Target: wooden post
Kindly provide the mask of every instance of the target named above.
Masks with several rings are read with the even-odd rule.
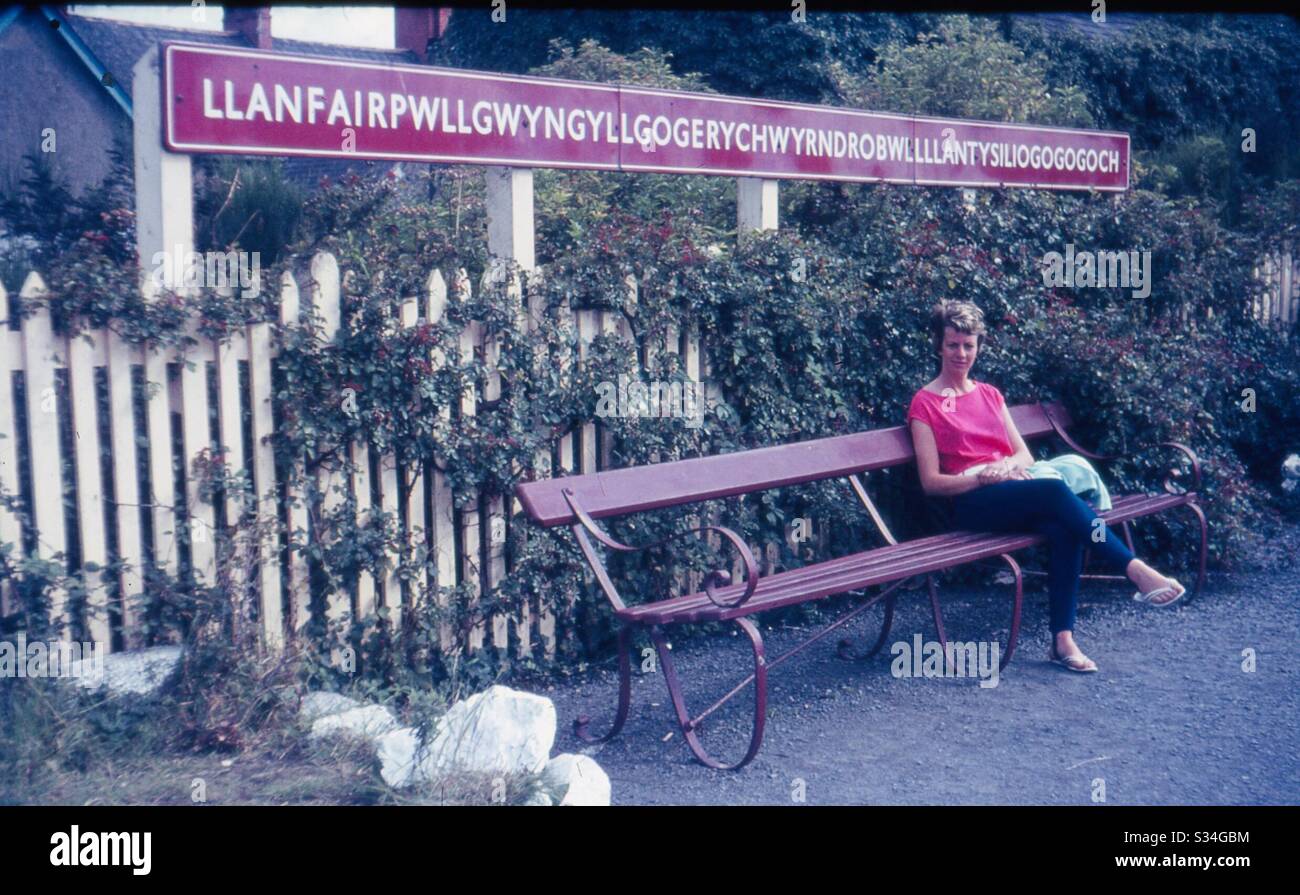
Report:
[[[779,226],[779,184],[778,180],[753,177],[739,177],[737,181],[737,216],[738,234],[741,238],[748,232],[758,230],[776,230]]]
[[[535,269],[535,244],[533,171],[527,168],[490,167],[486,175],[489,254],[496,260],[514,261],[524,273]],[[487,564],[483,584],[485,589],[498,586],[505,577],[506,503],[502,495],[494,495],[487,501]],[[500,375],[497,369],[498,349],[497,340],[493,335],[484,346],[488,377],[484,387],[484,400],[493,401],[500,397]],[[531,652],[531,613],[526,605],[515,620],[522,656]],[[499,649],[507,649],[509,645],[508,619],[502,615],[493,618],[493,643]],[[510,295],[522,304],[522,290],[516,280],[510,284]],[[501,268],[494,264],[488,274],[498,280],[503,276]]]
[[[533,193],[533,170],[524,168],[489,167],[486,176],[486,206],[488,221],[488,248],[491,255],[517,262],[523,270],[530,271],[535,267],[535,239]]]
[[[184,260],[193,249],[193,187],[190,155],[167,152],[163,146],[159,51],[155,46],[143,55],[133,70],[133,118],[137,246],[142,270],[149,271],[155,267],[154,256],[160,252],[180,252],[181,256],[167,269],[166,286],[176,286],[176,274],[183,272]]]
[[[163,149],[159,49],[154,46],[140,58],[133,70],[133,120],[137,249],[142,271],[154,271],[157,253],[173,253],[173,263],[163,266],[160,277],[161,285],[172,288],[181,286],[185,263],[193,249],[193,189],[190,156],[171,153]],[[154,564],[171,575],[177,571],[178,559],[175,544],[174,490],[171,456],[171,434],[166,355],[156,350],[145,352],[145,377],[150,393],[147,404],[147,423],[150,451],[151,505],[153,512]],[[199,420],[194,420],[191,437],[199,435]],[[145,280],[146,296],[150,295],[150,278]],[[189,381],[190,391],[194,391],[196,383]]]

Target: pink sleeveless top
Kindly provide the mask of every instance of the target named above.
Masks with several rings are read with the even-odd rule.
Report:
[[[940,472],[944,474],[958,474],[975,464],[999,460],[1014,454],[1003,417],[1004,399],[998,389],[984,382],[977,382],[975,388],[967,394],[943,396],[921,388],[914,396],[909,407],[906,420],[909,427],[914,418],[928,424],[934,434],[940,463]]]

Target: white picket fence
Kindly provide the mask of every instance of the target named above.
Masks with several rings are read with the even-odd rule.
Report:
[[[197,583],[215,582],[217,508],[201,500],[199,477],[190,473],[196,459],[220,448],[228,471],[247,471],[254,486],[257,527],[282,533],[281,506],[287,507],[289,533],[309,529],[306,502],[278,478],[273,446],[272,367],[275,355],[272,322],[250,325],[217,342],[200,337],[185,351],[145,350],[101,329],[71,338],[56,334],[41,299],[46,290],[41,276],[32,272],[25,281],[19,298],[40,309],[12,326],[8,296],[0,285],[0,487],[23,500],[37,533],[36,554],[50,560],[76,547],[83,567],[106,566],[112,552],[121,563],[116,611],[108,614],[108,583],[99,572],[81,572],[89,593],[81,623],[92,639],[111,648],[114,633],[127,649],[141,644],[145,562],[144,512],[152,524],[155,567],[173,575],[178,572],[177,525],[190,525],[191,566]],[[402,470],[390,455],[377,461],[381,508],[401,519],[412,550],[425,546],[435,574],[404,588],[395,571],[397,555],[380,581],[363,571],[354,592],[329,595],[326,617],[368,616],[380,605],[397,609],[407,600],[464,582],[481,596],[506,576],[505,529],[520,509],[514,498],[474,499],[458,513],[447,480],[431,461]],[[278,538],[263,538],[251,562],[232,573],[255,575],[260,641],[277,650],[310,621],[309,562],[301,550],[282,551]],[[479,650],[489,632],[493,646],[529,656],[538,644],[552,657],[557,643],[555,616],[544,606],[526,606],[514,617],[496,614],[458,643],[448,623],[438,632],[443,649]],[[352,471],[323,470],[317,479],[324,511],[336,510],[351,495],[361,522],[371,509],[371,446],[358,442],[351,447]],[[555,447],[561,472],[592,472],[610,466],[612,438],[595,420],[560,438]],[[469,299],[470,281],[462,269],[448,282],[438,270],[429,275],[424,293],[401,304],[401,325],[440,322],[449,302]],[[463,327],[458,356],[469,364],[477,351],[489,370],[480,395],[468,388],[459,409],[467,416],[500,396],[501,376],[491,366],[499,347],[476,320]],[[311,259],[308,300],[323,321],[326,340],[340,327],[340,269],[334,257],[324,253]],[[590,343],[601,333],[632,335],[626,318],[616,311],[565,308],[559,312],[578,337],[578,356],[560,362],[565,376],[585,360]],[[709,375],[697,334],[670,332],[662,345],[643,345],[647,356],[661,350],[678,353],[687,376],[698,382]],[[286,272],[280,284],[280,325],[301,320],[299,284]],[[0,543],[11,543],[21,558],[24,538],[19,518],[0,509]],[[69,636],[71,622],[66,594],[55,593],[51,619]],[[173,462],[184,464],[187,518],[178,518]],[[134,374],[148,382],[142,431],[136,431]],[[65,482],[60,427],[67,421],[72,425],[71,482]],[[19,475],[19,423],[25,418],[29,475]],[[101,429],[109,434],[111,484],[101,474]],[[523,332],[535,327],[538,309],[520,306],[517,324]],[[232,493],[226,497],[225,518],[230,524],[241,517],[240,497]],[[106,379],[108,420],[99,419],[96,383]],[[75,526],[65,525],[64,489],[75,494]],[[251,408],[251,455],[245,455],[243,408]],[[14,595],[7,586],[0,595],[0,615],[14,611]],[[180,457],[173,457],[172,415],[180,419]],[[151,493],[143,493],[136,462],[146,463]],[[15,373],[25,380],[20,407],[15,407]],[[211,438],[210,409],[214,402],[220,439]],[[431,348],[434,365],[457,362]],[[538,469],[550,469],[550,451],[537,457]],[[209,394],[209,368],[215,368],[216,393]],[[412,484],[404,500],[399,475]],[[66,371],[66,388],[55,388],[61,371]],[[630,297],[635,302],[636,282],[628,278]],[[179,375],[168,376],[169,365],[179,365]],[[774,544],[763,551],[774,560]]]
[[[218,343],[198,336],[188,350],[146,351],[103,329],[70,338],[56,334],[41,300],[46,288],[38,273],[29,274],[19,296],[40,310],[15,325],[10,319],[10,299],[0,284],[0,489],[20,497],[36,530],[36,555],[50,560],[76,550],[83,566],[106,566],[112,554],[119,562],[116,612],[107,613],[109,590],[100,573],[83,571],[88,611],[78,620],[89,637],[111,649],[115,635],[127,649],[143,643],[145,513],[152,527],[155,567],[174,576],[178,572],[177,525],[190,525],[190,561],[197,582],[212,583],[215,572],[217,508],[201,499],[199,477],[189,472],[204,453],[219,449],[229,470],[246,472],[253,483],[258,527],[278,533],[257,545],[255,560],[233,573],[255,577],[261,643],[278,650],[311,620],[309,565],[301,550],[281,550],[281,506],[287,507],[288,533],[310,529],[305,496],[278,480],[273,446],[272,370],[275,354],[272,323],[251,324]],[[400,518],[411,551],[423,547],[432,559],[433,574],[404,588],[393,555],[381,581],[362,571],[354,593],[333,593],[326,602],[329,619],[365,618],[381,606],[396,610],[444,587],[467,584],[472,602],[505,579],[507,526],[523,524],[514,498],[473,496],[459,512],[446,478],[431,461],[401,469],[392,456],[378,456],[379,482],[370,483],[372,446],[358,442],[351,447],[352,472],[325,469],[317,477],[324,511],[335,510],[351,496],[362,523],[377,491],[381,510]],[[537,645],[550,658],[557,645],[556,619],[546,606],[533,605],[509,616],[498,612],[459,641],[446,622],[438,633],[443,650],[479,651],[490,634],[493,647],[531,657]],[[1262,260],[1257,272],[1268,288],[1254,307],[1258,317],[1289,325],[1300,318],[1300,279],[1290,247]],[[559,474],[594,472],[612,466],[612,437],[593,419],[554,444]],[[433,270],[422,294],[401,305],[402,326],[440,322],[450,301],[468,300],[472,285],[463,270],[448,280]],[[619,311],[563,307],[558,312],[577,337],[577,356],[560,360],[562,376],[585,362],[590,343],[602,333],[633,337],[627,320]],[[489,370],[481,394],[469,387],[459,409],[467,417],[501,396],[501,376],[491,366],[499,351],[480,321],[466,324],[459,338],[459,359],[483,358]],[[340,327],[340,269],[334,257],[323,253],[311,259],[307,300],[323,322],[326,340]],[[696,333],[670,331],[660,344],[640,345],[647,367],[659,350],[676,353],[689,380],[709,383],[707,352]],[[280,326],[301,321],[300,286],[286,273],[280,282]],[[21,559],[25,543],[19,518],[0,507],[0,537]],[[750,545],[766,574],[775,568],[780,551],[776,542]],[[55,593],[50,613],[68,637],[72,630],[66,594]],[[185,469],[187,518],[178,518],[174,463]],[[534,329],[540,309],[519,306],[517,325],[522,333]],[[147,397],[139,431],[135,412],[136,376],[143,376]],[[18,468],[19,424],[24,418],[28,463],[25,477]],[[15,611],[13,588],[0,586],[0,617]],[[230,523],[241,517],[240,496],[229,494],[223,517]],[[65,481],[62,426],[70,423],[70,481]],[[100,431],[107,433],[111,483],[103,480]],[[76,525],[65,524],[64,492],[74,495]],[[245,454],[244,408],[251,410],[251,454]],[[106,385],[108,418],[101,421],[97,387]],[[691,572],[678,586],[698,591],[701,575]],[[180,456],[174,456],[173,416],[179,419]],[[540,451],[535,466],[549,470],[552,451]],[[137,464],[148,470],[150,493],[143,493]],[[431,348],[432,364],[457,362]],[[210,413],[214,403],[219,439],[211,438]],[[637,282],[628,278],[629,299],[635,304]],[[14,375],[24,380],[19,407]],[[215,393],[209,393],[209,369],[215,369]],[[732,579],[743,577],[737,558]]]
[[[1263,292],[1252,300],[1252,312],[1256,318],[1289,329],[1300,319],[1300,265],[1292,251],[1292,244],[1287,240],[1279,251],[1265,254],[1254,268],[1254,275],[1263,282]]]

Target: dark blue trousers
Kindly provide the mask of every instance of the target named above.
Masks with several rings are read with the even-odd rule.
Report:
[[[1051,633],[1073,629],[1084,548],[1090,548],[1121,575],[1134,556],[1120,536],[1103,523],[1094,525],[1097,513],[1060,479],[1027,479],[1004,481],[979,487],[951,498],[954,526],[959,529],[1002,532],[1031,531],[1043,534],[1048,538],[1050,554],[1048,575]],[[1105,533],[1096,541],[1093,532],[1098,530]]]

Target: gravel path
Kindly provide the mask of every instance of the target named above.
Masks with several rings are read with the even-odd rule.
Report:
[[[582,711],[591,715],[596,732],[606,730],[616,704],[617,678],[612,663],[571,682],[538,687],[555,701],[560,722],[555,749],[591,754],[610,776],[615,804],[790,804],[802,800],[810,804],[1090,804],[1103,786],[1107,804],[1294,804],[1300,801],[1300,677],[1294,664],[1300,624],[1300,574],[1293,570],[1210,575],[1201,598],[1166,610],[1137,605],[1116,582],[1085,582],[1075,635],[1101,669],[1096,675],[1076,675],[1047,662],[1046,593],[1033,582],[1027,588],[1020,645],[997,686],[982,688],[974,678],[894,678],[889,645],[875,658],[856,664],[836,657],[837,631],[780,665],[769,674],[769,720],[763,745],[753,763],[738,772],[715,772],[694,761],[677,728],[661,673],[634,674],[631,714],[620,736],[604,746],[588,747],[573,736],[572,719]],[[722,635],[680,644],[673,652],[694,712],[709,704],[752,670],[747,638]],[[955,641],[1003,637],[1009,620],[1010,587],[959,590],[941,586],[947,631]],[[749,687],[709,721],[702,738],[714,754],[731,761],[743,753],[754,691]],[[889,642],[936,638],[924,590],[908,592],[901,600]],[[770,659],[817,628],[762,629]],[[873,608],[848,625],[850,636],[872,641],[881,613]],[[1243,671],[1245,649],[1255,650],[1256,671]]]

